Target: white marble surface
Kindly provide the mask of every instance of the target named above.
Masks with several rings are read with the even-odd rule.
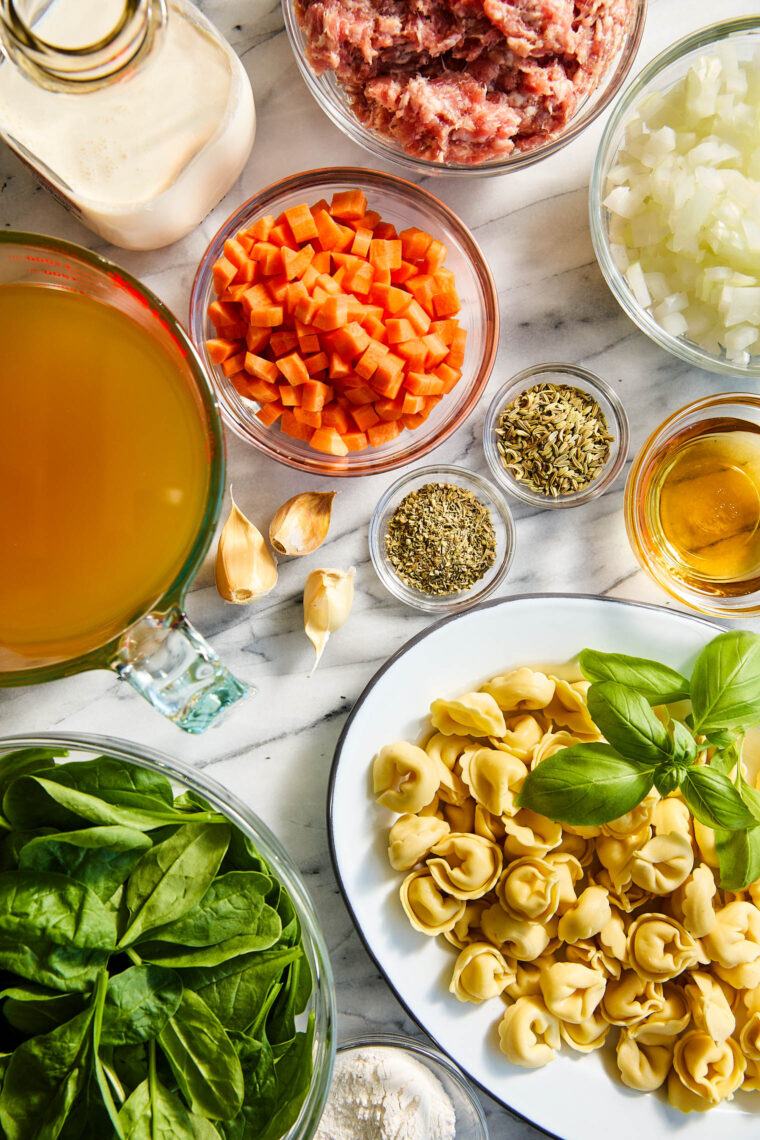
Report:
[[[258,695],[237,705],[225,722],[198,739],[185,736],[107,672],[84,674],[43,687],[0,690],[0,734],[60,730],[106,733],[149,744],[206,769],[253,807],[284,841],[302,871],[326,931],[336,978],[341,1038],[376,1030],[417,1033],[363,949],[340,896],[330,864],[325,821],[325,797],[332,753],[348,710],[381,662],[431,620],[393,601],[376,579],[367,554],[367,525],[374,503],[396,475],[392,474],[340,481],[329,541],[316,555],[283,563],[276,592],[248,610],[225,605],[214,590],[211,555],[199,573],[188,599],[188,613],[235,674],[258,687]],[[609,293],[594,259],[587,221],[587,184],[603,123],[596,123],[580,139],[538,166],[494,180],[426,181],[465,220],[482,246],[495,276],[501,300],[501,345],[490,389],[518,370],[542,360],[566,360],[584,364],[614,383],[631,417],[631,455],[664,416],[696,397],[734,387],[731,382],[687,367],[648,341],[625,317]],[[201,5],[240,52],[253,83],[260,125],[253,153],[241,180],[197,231],[175,246],[152,253],[129,253],[106,246],[55,203],[5,147],[0,148],[0,225],[50,233],[103,252],[140,277],[185,320],[193,275],[206,243],[226,216],[250,195],[279,178],[303,169],[330,164],[376,165],[372,158],[341,135],[313,102],[299,76],[283,29],[279,0],[207,0]],[[501,594],[541,591],[588,592],[671,604],[638,568],[624,535],[621,480],[603,497],[571,512],[536,511],[516,503],[517,554]],[[305,573],[318,565],[357,566],[356,599],[350,621],[333,639],[315,676],[307,680],[313,652],[302,631],[301,592]],[[229,475],[241,506],[264,530],[276,506],[299,490],[329,486],[271,462],[228,435]],[[634,71],[674,39],[717,18],[755,12],[755,0],[651,0],[647,28]],[[486,471],[479,440],[487,395],[478,410],[432,458]],[[541,1135],[484,1097],[492,1140],[530,1140]]]

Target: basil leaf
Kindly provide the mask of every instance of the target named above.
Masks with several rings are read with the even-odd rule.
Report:
[[[152,965],[132,966],[110,979],[105,997],[101,1035],[101,1044],[105,1046],[125,1046],[134,1045],[157,1037],[169,1019],[178,1009],[183,993],[183,983],[175,971]]]
[[[171,837],[156,845],[142,857],[127,881],[126,901],[131,922],[119,945],[123,947],[133,942],[148,931],[180,918],[200,902],[218,871],[228,845],[230,836],[230,824],[187,824],[179,828]]]
[[[222,1120],[233,1119],[243,1104],[244,1080],[239,1059],[223,1026],[203,1000],[190,990],[185,989],[179,1008],[164,1028],[158,1039],[161,1048],[168,1061],[179,1087],[193,1111],[199,1115]]]
[[[672,761],[674,765],[684,767],[690,766],[697,759],[698,749],[694,737],[687,727],[679,721],[673,721],[673,754]]]
[[[760,877],[760,825],[745,830],[729,831],[716,831],[715,838],[720,870],[720,885],[722,889],[732,891],[741,890]]]
[[[151,932],[152,940],[167,941],[189,946],[210,946],[239,935],[253,936],[261,931],[261,944],[249,949],[264,949],[274,944],[280,936],[281,924],[276,912],[264,902],[266,894],[271,888],[271,878],[255,872],[231,872],[216,878],[198,904],[180,918]]]
[[[588,708],[592,719],[611,746],[620,754],[629,759],[655,764],[671,759],[673,754],[673,743],[664,725],[655,715],[644,697],[633,690],[616,682],[592,683],[587,695]]]
[[[756,820],[760,822],[760,792],[747,783],[742,777],[738,784],[738,790],[742,799]]]
[[[595,683],[612,681],[633,689],[648,701],[650,705],[673,703],[689,696],[689,681],[678,672],[658,662],[626,655],[584,649],[579,656],[580,667],[585,677]]]
[[[760,721],[760,637],[747,631],[735,630],[718,635],[701,652],[694,666],[691,683],[691,695],[695,732],[706,733],[728,729],[747,729]]]
[[[31,1038],[18,1047],[11,1056],[0,1093],[0,1132],[5,1140],[40,1140],[57,1137],[75,1100],[86,1084],[89,1073],[88,1053],[89,1045],[88,1033],[93,1011],[87,1010],[46,1035]]]
[[[728,776],[736,766],[741,756],[741,741],[736,737],[731,743],[715,752],[709,762],[710,769]]]
[[[704,825],[715,829],[736,830],[750,828],[755,825],[756,820],[727,776],[708,767],[699,767],[695,766],[686,770],[685,776],[680,788],[682,795],[694,817]]]
[[[621,757],[607,743],[577,744],[560,751],[544,760],[528,774],[517,800],[518,807],[526,807],[553,820],[579,826],[597,826],[622,816],[639,804],[653,786],[654,766],[644,766]]]
[[[60,873],[86,885],[105,902],[127,878],[145,851],[152,846],[150,838],[137,829],[114,826],[104,826],[76,831],[64,832],[36,838],[24,845],[19,855],[19,868],[27,870]]]

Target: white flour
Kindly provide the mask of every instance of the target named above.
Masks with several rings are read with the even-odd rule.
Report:
[[[338,1055],[328,1100],[315,1140],[455,1140],[455,1112],[450,1099],[440,1082],[424,1065],[398,1049],[379,1046],[360,1048]]]

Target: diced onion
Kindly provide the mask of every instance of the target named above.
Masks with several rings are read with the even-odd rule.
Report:
[[[647,95],[625,126],[624,143],[608,176],[604,204],[609,212],[614,261],[625,278],[636,301],[671,335],[683,336],[712,353],[722,353],[734,363],[745,364],[760,352],[760,79],[760,50],[751,60],[741,60],[731,46],[725,43],[715,54],[699,56],[683,78],[666,91]]]

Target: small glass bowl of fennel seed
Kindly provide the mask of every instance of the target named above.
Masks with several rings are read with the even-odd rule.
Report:
[[[619,397],[604,380],[578,365],[549,363],[530,367],[516,374],[495,394],[486,414],[483,431],[483,447],[490,471],[497,482],[512,495],[531,505],[553,509],[577,506],[601,495],[620,474],[627,456],[629,440],[628,418]]]
[[[406,604],[429,613],[446,614],[459,612],[486,598],[504,580],[512,562],[515,545],[515,526],[509,506],[500,490],[488,479],[458,466],[436,465],[416,469],[395,481],[376,504],[369,526],[369,545],[372,562],[380,580],[390,593]]]

